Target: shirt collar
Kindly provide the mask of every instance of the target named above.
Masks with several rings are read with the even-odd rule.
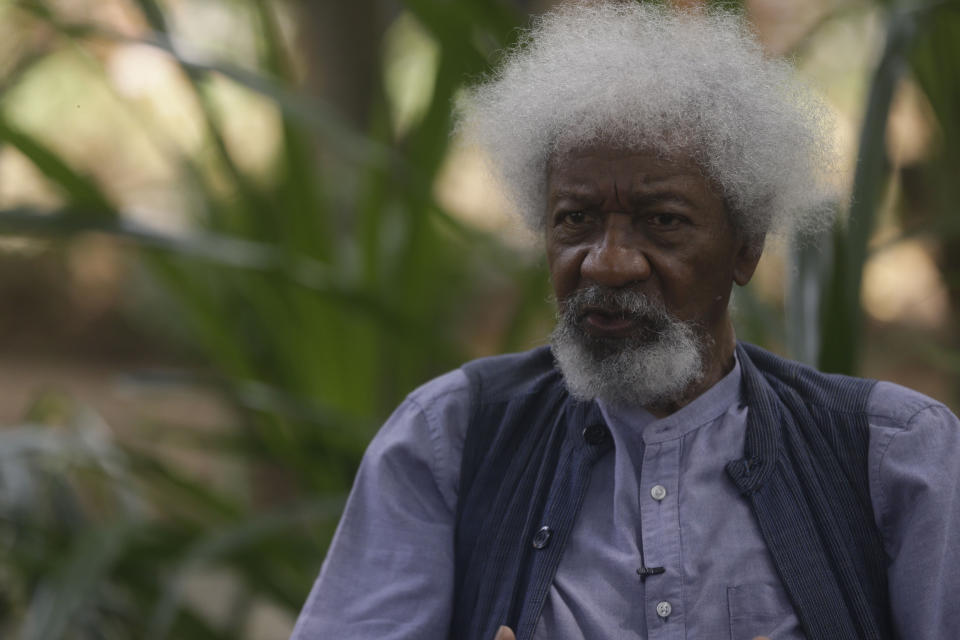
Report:
[[[735,358],[734,368],[720,380],[691,402],[669,416],[659,419],[642,407],[615,405],[597,400],[604,418],[611,427],[615,425],[627,427],[632,431],[641,432],[644,440],[647,444],[666,441],[679,437],[714,420],[723,414],[736,402],[740,399],[741,373],[740,362]]]

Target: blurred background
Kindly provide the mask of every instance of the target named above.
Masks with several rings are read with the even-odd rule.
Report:
[[[285,638],[316,575],[365,445],[392,408],[419,383],[470,358],[544,344],[553,323],[548,281],[536,239],[519,227],[475,156],[451,139],[450,105],[463,84],[481,77],[531,14],[545,10],[552,2],[502,0],[0,0],[0,586],[0,638]],[[960,7],[957,2],[854,0],[753,0],[740,4],[771,55],[788,57],[835,112],[846,186],[853,202],[832,234],[770,246],[755,280],[735,297],[737,335],[822,368],[901,382],[960,409],[960,90]]]

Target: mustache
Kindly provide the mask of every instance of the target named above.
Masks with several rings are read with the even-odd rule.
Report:
[[[612,317],[642,321],[657,327],[665,326],[674,320],[661,302],[634,289],[622,289],[606,287],[599,285],[592,285],[583,289],[579,289],[558,303],[558,314],[565,322],[581,322],[589,313],[601,313]]]

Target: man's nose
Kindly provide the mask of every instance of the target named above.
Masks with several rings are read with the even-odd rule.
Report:
[[[650,276],[651,266],[642,249],[638,234],[632,227],[632,217],[625,214],[607,214],[602,233],[598,235],[581,264],[581,277],[589,282],[611,287],[623,287],[639,281],[644,281]]]

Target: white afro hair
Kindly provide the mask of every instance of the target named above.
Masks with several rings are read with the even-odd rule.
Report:
[[[598,143],[671,153],[690,153],[707,176],[718,186],[739,229],[758,237],[772,231],[815,231],[829,224],[837,207],[836,154],[831,142],[832,122],[826,107],[797,79],[788,63],[766,58],[752,33],[739,16],[721,11],[687,12],[633,2],[570,2],[536,19],[515,48],[507,51],[497,73],[468,91],[458,103],[458,130],[467,144],[482,149],[509,198],[532,230],[543,229],[546,169],[553,153]]]

